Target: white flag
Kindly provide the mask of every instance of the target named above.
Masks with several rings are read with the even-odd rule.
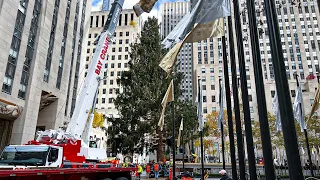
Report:
[[[280,112],[279,105],[278,101],[277,92],[276,92],[274,97],[272,101],[272,108],[273,112],[276,117],[276,132],[283,130],[281,128],[281,121]]]
[[[305,117],[303,101],[302,92],[301,86],[299,86],[297,90],[297,94],[295,98],[293,112],[294,110],[294,116],[295,118],[298,122],[300,126],[301,130],[301,132],[303,132],[305,128],[306,130],[306,125],[304,117]]]
[[[220,109],[218,117],[218,128],[220,131],[222,127],[223,128],[222,126],[221,128],[221,123],[223,122],[224,116],[224,102],[223,104],[224,100],[224,93],[222,83],[220,85],[220,96],[219,103]]]
[[[203,124],[202,109],[202,104],[203,100],[202,91],[202,86],[201,79],[199,79],[198,82],[198,113],[199,127],[199,131],[202,131],[203,129]]]
[[[230,0],[214,0],[216,1],[208,0],[199,0],[195,6],[191,11],[190,13],[186,14],[176,26],[162,42],[162,46],[163,45],[167,48],[171,47],[174,44],[182,41],[190,31],[194,28],[195,24],[204,24],[211,23],[214,21],[224,17],[230,16]],[[215,23],[219,23],[218,21]]]
[[[180,147],[181,143],[181,134],[183,130],[183,118],[182,118],[179,130],[179,133],[177,143],[177,147]]]

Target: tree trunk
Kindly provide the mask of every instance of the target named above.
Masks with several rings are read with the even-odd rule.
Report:
[[[157,127],[157,133],[159,136],[158,144],[157,153],[157,160],[158,162],[163,160],[164,159],[163,144],[163,133],[164,132],[160,131],[159,127]]]

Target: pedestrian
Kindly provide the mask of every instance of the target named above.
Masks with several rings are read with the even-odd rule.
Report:
[[[162,168],[160,164],[159,163],[155,163],[154,166],[153,171],[154,169],[155,179],[158,180],[159,176],[159,172],[161,169]]]
[[[137,170],[139,179],[141,178],[141,176],[143,169],[140,163],[138,166],[138,172]]]
[[[147,178],[149,178],[150,174],[151,168],[150,164],[147,164],[146,166],[146,170]]]
[[[219,171],[220,176],[221,174],[221,179],[219,180],[233,180],[229,177],[228,176],[226,170],[223,169]]]

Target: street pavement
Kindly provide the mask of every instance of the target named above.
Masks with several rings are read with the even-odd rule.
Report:
[[[148,178],[145,171],[143,171],[141,175],[141,179],[145,179],[143,180],[147,179],[151,180],[155,180],[155,178]],[[166,177],[159,177],[158,180],[167,180],[168,178],[169,177],[164,178]],[[208,180],[220,180],[220,178],[207,178],[209,179],[205,179]],[[194,180],[201,180],[201,178],[194,178]],[[132,179],[135,180],[135,178]]]

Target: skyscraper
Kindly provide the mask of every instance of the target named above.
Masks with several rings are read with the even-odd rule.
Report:
[[[141,32],[141,28],[142,22],[141,18],[137,17],[132,9],[126,9],[122,11],[122,12],[114,34],[114,40],[113,45],[109,46],[108,55],[108,60],[103,70],[104,74],[100,84],[99,91],[96,108],[99,113],[103,113],[106,117],[110,117],[119,118],[118,112],[113,103],[113,101],[116,97],[116,90],[122,90],[116,80],[120,77],[122,72],[130,69],[128,63],[130,59],[129,55],[130,49],[130,44],[134,42],[137,38],[139,33]],[[95,46],[93,43],[97,37],[102,31],[108,16],[109,11],[96,11],[91,13],[90,26],[87,44],[86,64],[85,65],[86,71],[89,66],[92,56],[95,51]]]
[[[310,113],[311,107],[317,86],[317,81],[315,77],[319,70],[320,42],[320,36],[318,24],[319,22],[319,12],[316,1],[282,1],[276,0],[279,25],[280,30],[285,63],[293,103],[296,93],[296,82],[294,78],[294,73],[298,73],[300,79],[303,86],[303,95],[305,110],[306,114]],[[223,77],[223,72],[222,45],[221,38],[211,38],[206,40],[193,44],[193,61],[194,79],[200,76],[202,80],[202,85],[204,90],[203,97],[204,104],[203,109],[204,117],[213,111],[219,111],[218,100],[218,89],[219,77]],[[270,46],[267,27],[265,10],[263,8],[263,2],[257,2],[256,6],[258,23],[260,51],[261,56],[268,111],[272,113],[272,99],[275,95],[276,87],[275,83]],[[242,29],[243,31],[243,39],[246,67],[250,109],[252,120],[258,120],[255,84],[252,57],[248,18],[246,10],[246,2],[242,0],[240,4]],[[239,52],[235,48],[236,60]],[[197,90],[194,88],[194,98],[197,94]],[[231,70],[229,67],[228,72],[231,77]],[[194,86],[195,88],[197,81],[194,80]]]
[[[0,52],[0,81],[2,92],[0,92],[0,151],[6,144],[19,144],[27,142],[34,139],[36,130],[52,129],[56,129],[69,119],[72,114],[76,100],[80,67],[84,47],[82,42],[86,42],[86,37],[87,30],[86,25],[91,7],[91,0],[68,0],[64,1],[56,0],[49,1],[39,0],[30,1],[26,0],[17,1],[5,0],[0,3]]]
[[[183,16],[189,12],[190,6],[190,2],[170,2],[168,3],[163,3],[162,6],[162,22],[161,31],[163,38],[167,36],[170,33],[183,17]],[[182,91],[182,98],[186,100],[192,100],[192,51],[191,44],[188,44],[184,45],[180,52],[178,56],[177,64],[176,64],[179,72],[183,73],[184,77],[181,87]]]

